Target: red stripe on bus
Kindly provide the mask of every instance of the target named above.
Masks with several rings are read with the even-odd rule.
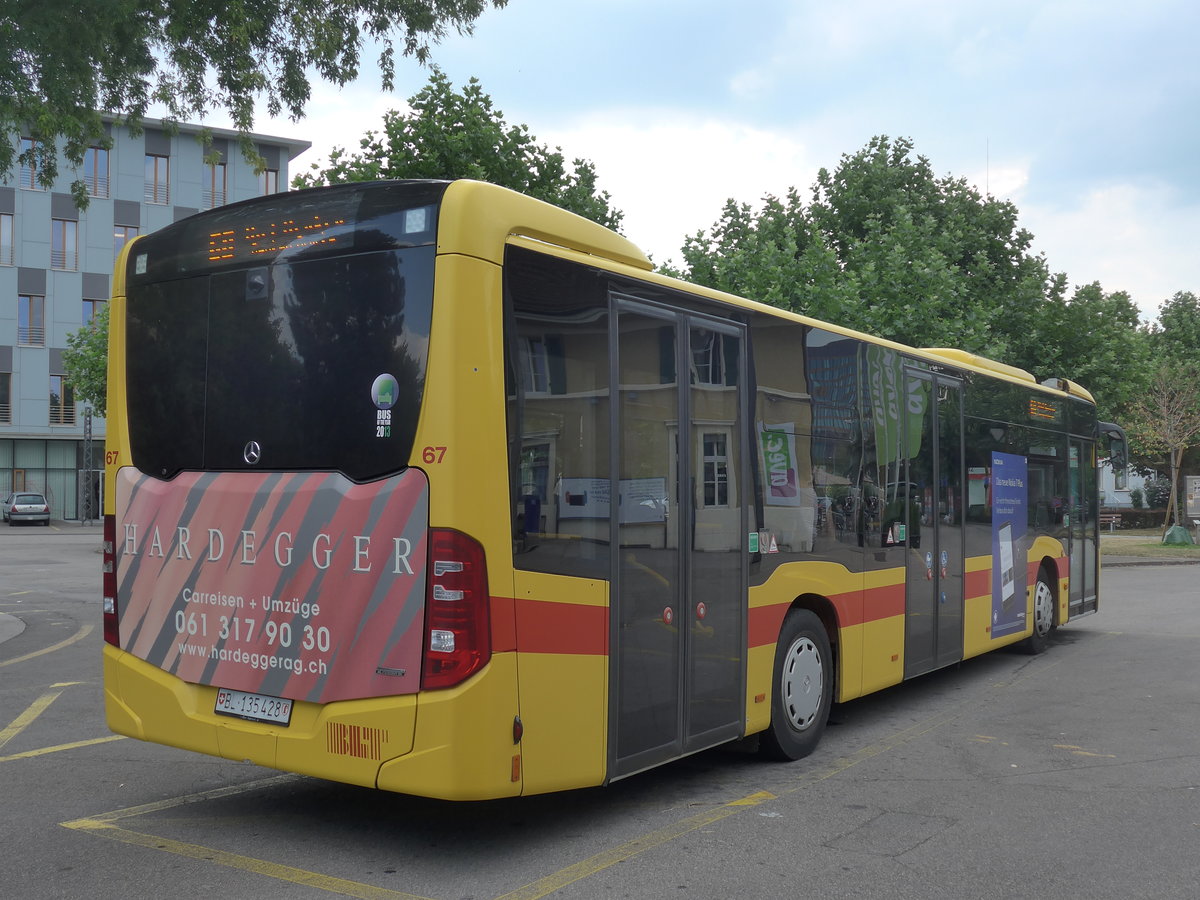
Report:
[[[515,606],[516,646],[520,652],[588,655],[606,655],[608,651],[608,607],[523,599],[512,600]]]
[[[964,597],[969,599],[984,596],[990,596],[992,592],[992,572],[990,568],[985,570],[969,571],[964,574]]]
[[[516,631],[516,615],[515,602],[514,598],[492,596],[490,600],[492,652],[507,652],[515,650],[517,646]]]
[[[839,627],[843,628],[891,618],[905,614],[905,584],[894,584],[865,589],[861,592],[850,592],[832,595],[829,599],[833,604],[837,614]],[[772,645],[776,642],[783,619],[791,605],[790,601],[768,606],[750,608],[748,620],[748,647]]]

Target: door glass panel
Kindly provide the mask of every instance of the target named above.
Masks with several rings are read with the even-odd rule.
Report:
[[[1095,446],[1092,441],[1081,442],[1080,462],[1081,484],[1080,520],[1081,526],[1081,547],[1083,559],[1083,598],[1086,609],[1095,608],[1097,589],[1097,575],[1096,571],[1098,535],[1098,509],[1095,473]]]
[[[618,557],[614,598],[617,633],[617,726],[616,753],[618,760],[678,743],[680,728],[680,689],[681,629],[687,627],[680,605],[679,492],[674,484],[679,402],[677,375],[677,326],[673,320],[622,311],[618,317],[618,485],[615,524]]]
[[[897,493],[907,495],[907,576],[905,674],[909,675],[929,670],[934,658],[936,615],[936,568],[937,563],[936,516],[937,485],[935,479],[934,430],[936,411],[931,408],[932,383],[926,378],[905,376],[906,415],[904,432],[907,478]]]
[[[1069,447],[1067,521],[1069,537],[1070,568],[1069,599],[1071,606],[1076,607],[1084,601],[1084,558],[1082,501],[1083,491],[1083,481],[1081,469],[1081,444],[1073,440]]]
[[[690,532],[690,593],[681,627],[687,629],[688,736],[697,736],[741,720],[742,617],[743,573],[743,526],[742,429],[737,427],[741,397],[739,378],[741,338],[693,324],[690,330],[691,499],[693,510]]]
[[[964,499],[962,457],[961,390],[956,386],[939,381],[936,386],[938,430],[937,508],[933,511],[936,519],[938,539],[935,572],[937,587],[937,663],[941,665],[958,660],[962,654],[963,630],[963,515]]]

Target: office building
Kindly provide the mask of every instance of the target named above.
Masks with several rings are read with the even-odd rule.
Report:
[[[13,489],[46,493],[54,519],[98,518],[105,424],[76,399],[62,361],[68,335],[86,323],[109,298],[114,258],[125,242],[207,208],[287,189],[289,163],[310,146],[308,142],[258,135],[252,137],[267,166],[260,174],[243,157],[236,132],[210,128],[213,143],[206,149],[197,138],[201,128],[182,123],[174,133],[150,126],[136,136],[124,127],[109,121],[110,149],[90,148],[79,173],[61,158],[57,182],[49,190],[41,188],[31,167],[18,164],[0,187],[0,498]],[[69,187],[77,177],[85,180],[92,200],[85,210],[76,209]],[[90,419],[92,458],[85,458],[85,429]],[[30,144],[22,137],[18,153]],[[215,152],[221,161],[205,162]]]

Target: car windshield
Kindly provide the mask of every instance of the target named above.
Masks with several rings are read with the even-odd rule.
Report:
[[[14,502],[18,504],[30,504],[43,503],[45,502],[43,496],[39,494],[21,494],[16,496]]]

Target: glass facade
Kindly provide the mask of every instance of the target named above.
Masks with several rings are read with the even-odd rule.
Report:
[[[88,469],[83,462],[84,405],[78,404],[61,360],[70,333],[89,322],[110,296],[113,259],[127,241],[189,215],[202,205],[203,175],[170,191],[170,169],[173,158],[188,171],[204,172],[204,146],[190,137],[201,129],[181,124],[178,137],[151,129],[134,136],[115,122],[106,125],[108,140],[87,149],[79,170],[64,169],[52,186],[37,182],[38,166],[27,158],[0,186],[0,265],[6,273],[10,294],[0,302],[7,305],[7,316],[0,316],[0,488],[7,492],[17,485],[49,493],[54,520],[80,516]],[[258,195],[263,181],[239,155],[230,159],[216,185],[224,191],[223,203]],[[98,484],[102,471],[105,421],[97,416],[93,423],[93,517],[98,514]],[[304,146],[265,138],[259,149],[286,175],[286,161]],[[80,177],[94,201],[82,218],[71,197],[71,182]],[[112,234],[113,258],[96,256]],[[36,148],[27,137],[16,150],[19,154]]]

